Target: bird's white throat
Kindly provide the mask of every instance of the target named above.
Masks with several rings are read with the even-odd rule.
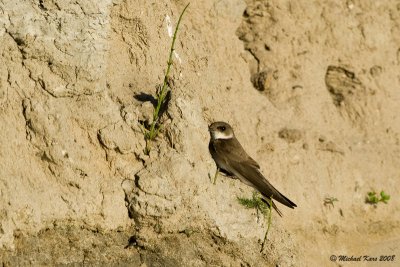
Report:
[[[218,131],[214,131],[213,133],[212,131],[212,135],[214,140],[221,139],[229,139],[233,138],[233,134],[232,133],[226,134],[228,133]]]

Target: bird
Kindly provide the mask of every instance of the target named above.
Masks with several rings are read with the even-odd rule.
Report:
[[[297,205],[277,190],[263,175],[260,170],[260,165],[252,158],[248,155],[235,136],[233,129],[227,122],[218,121],[213,123],[208,127],[210,135],[209,150],[211,155],[217,166],[217,172],[219,171],[234,178],[238,178],[239,180],[247,185],[252,187],[261,193],[262,199],[265,203],[272,206],[282,218],[282,214],[273,201],[275,200],[288,207],[294,209]]]

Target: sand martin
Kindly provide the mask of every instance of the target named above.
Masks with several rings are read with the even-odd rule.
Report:
[[[293,208],[298,206],[274,188],[261,173],[259,164],[247,154],[235,136],[232,128],[228,123],[222,122],[214,122],[209,127],[210,137],[209,150],[220,171],[228,175],[233,176],[239,179],[244,183],[254,188],[261,193],[264,201],[268,204],[271,198],[279,202],[288,207]],[[282,214],[272,200],[272,205],[279,215],[282,216]]]

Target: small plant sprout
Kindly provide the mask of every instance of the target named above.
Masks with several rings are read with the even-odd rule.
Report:
[[[383,202],[386,204],[388,203],[388,200],[390,200],[390,195],[386,194],[383,190],[380,192],[381,199],[379,200]]]
[[[269,205],[268,221],[267,228],[266,232],[264,236],[264,240],[263,240],[260,252],[261,252],[265,249],[264,248],[266,241],[267,237],[272,221],[272,198],[269,198],[268,207]]]
[[[216,182],[220,168],[219,170],[219,167],[217,167],[216,170],[213,181],[214,186],[216,183]]]
[[[330,207],[334,208],[334,202],[338,201],[338,199],[334,197],[326,197],[324,200],[324,206],[330,206]]]
[[[187,4],[180,15],[173,35],[170,51],[164,78],[163,85],[161,89],[157,90],[156,96],[157,104],[153,112],[153,116],[152,121],[149,127],[144,130],[144,135],[146,143],[145,151],[144,151],[147,156],[150,152],[151,148],[151,142],[157,137],[159,133],[163,126],[159,123],[162,108],[163,109],[167,107],[164,107],[168,104],[168,100],[170,93],[170,88],[169,84],[170,78],[169,73],[174,60],[172,60],[174,52],[174,48],[178,30],[182,17],[189,5]]]
[[[379,202],[383,202],[383,203],[387,204],[390,199],[390,195],[387,194],[382,190],[379,195],[373,190],[373,191],[368,192],[367,195],[366,199],[366,203],[375,205],[379,203]]]
[[[238,197],[238,200],[240,204],[249,209],[253,208],[255,209],[263,215],[265,220],[267,221],[267,229],[262,243],[260,252],[262,252],[264,249],[267,238],[268,233],[271,225],[272,219],[272,209],[271,211],[272,203],[272,198],[269,198],[267,203],[263,200],[260,194],[256,192],[254,192],[251,199]]]

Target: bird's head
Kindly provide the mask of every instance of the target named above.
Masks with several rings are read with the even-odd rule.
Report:
[[[212,140],[225,139],[229,139],[234,137],[234,133],[232,128],[228,123],[224,122],[214,122],[209,126],[209,130],[210,134]]]

